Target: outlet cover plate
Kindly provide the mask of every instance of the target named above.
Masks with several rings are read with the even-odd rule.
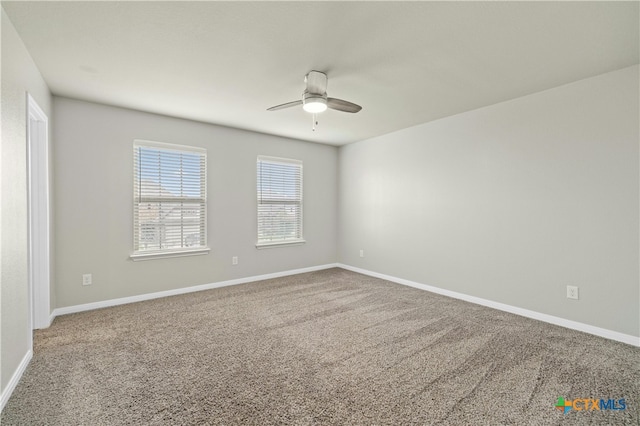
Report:
[[[83,274],[82,279],[82,284],[83,286],[92,285],[92,274]]]
[[[579,299],[579,290],[577,286],[567,286],[567,298],[572,299]]]

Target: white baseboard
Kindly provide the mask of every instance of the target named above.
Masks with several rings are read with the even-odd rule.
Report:
[[[102,301],[65,307],[55,309],[52,314],[52,320],[57,316],[120,305],[138,302],[171,296],[206,290],[252,282],[292,275],[310,272],[337,267],[339,266],[335,263],[272,273],[212,283],[146,294]]]
[[[60,308],[56,308],[51,315],[52,322],[56,316],[142,301],[229,286],[315,271],[337,267],[404,285],[424,290],[488,307],[560,326],[640,347],[640,337],[629,335],[606,329],[542,313],[452,291],[351,266],[345,264],[335,263],[248,277],[152,293],[91,303]]]
[[[6,387],[2,392],[0,398],[0,411],[2,411],[7,403],[20,380],[28,365],[33,355],[32,350],[28,350],[8,383]]]
[[[640,337],[629,335],[606,329],[538,312],[468,295],[403,279],[355,267],[338,263],[337,266],[344,269],[370,276],[405,285],[484,306],[549,323],[563,327],[583,332],[635,346],[640,348]]]
[[[52,323],[55,318],[55,310],[54,310],[52,311],[51,311],[46,323],[41,327],[34,327],[34,329],[45,329],[51,326]]]

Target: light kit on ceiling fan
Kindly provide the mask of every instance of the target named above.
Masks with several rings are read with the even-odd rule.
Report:
[[[306,89],[303,93],[301,100],[278,105],[267,109],[269,111],[274,111],[291,107],[302,105],[304,111],[313,114],[313,124],[312,128],[314,131],[317,124],[316,115],[325,111],[329,108],[334,110],[351,113],[358,113],[363,107],[353,103],[339,99],[327,97],[326,88],[327,90],[328,79],[325,73],[317,71],[310,71],[305,77]]]
[[[320,113],[326,111],[327,107],[327,102],[326,98],[321,96],[315,95],[308,95],[303,98],[303,109],[307,112],[315,114]]]

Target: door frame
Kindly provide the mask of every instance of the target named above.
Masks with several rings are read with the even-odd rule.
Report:
[[[48,117],[28,92],[27,94],[27,158],[28,200],[28,240],[29,270],[30,330],[50,327],[51,320],[50,299],[50,210],[49,187],[49,152]]]

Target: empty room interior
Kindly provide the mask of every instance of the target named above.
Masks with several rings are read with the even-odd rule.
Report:
[[[3,425],[290,424],[303,425],[640,424],[640,2],[433,2],[1,1],[0,383]]]

